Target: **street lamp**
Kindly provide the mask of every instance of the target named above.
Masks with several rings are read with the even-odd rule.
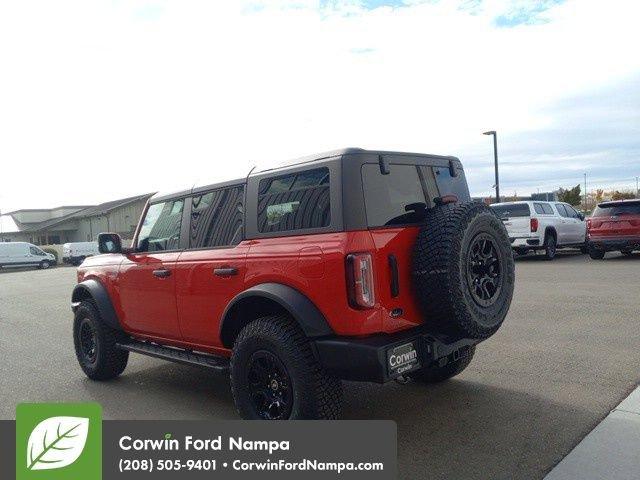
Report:
[[[488,131],[483,133],[483,135],[492,135],[493,137],[494,152],[495,172],[495,177],[496,199],[496,203],[500,203],[499,175],[498,170],[498,163],[497,140],[497,135],[496,131]]]

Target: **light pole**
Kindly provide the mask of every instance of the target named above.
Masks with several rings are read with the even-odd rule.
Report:
[[[636,176],[636,198],[640,198],[640,188],[639,181],[640,177],[638,176]]]
[[[584,176],[584,184],[585,188],[584,201],[584,212],[586,215],[587,209],[587,174],[585,171]]]
[[[488,131],[483,133],[483,135],[492,135],[493,137],[494,152],[495,172],[495,177],[496,199],[496,203],[500,203],[499,177],[498,164],[497,140],[497,135],[496,131]]]

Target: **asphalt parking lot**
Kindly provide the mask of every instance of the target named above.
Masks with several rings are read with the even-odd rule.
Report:
[[[345,384],[345,419],[394,419],[398,424],[400,478],[423,478],[534,479],[543,477],[634,388],[640,378],[640,297],[638,293],[640,254],[632,257],[611,256],[602,263],[577,254],[561,254],[553,263],[530,257],[517,260],[517,285],[513,305],[504,327],[492,338],[480,346],[472,365],[460,376],[445,384],[434,386],[389,384],[384,386],[352,383]],[[71,336],[70,292],[75,281],[75,268],[57,268],[44,271],[34,270],[2,272],[0,280],[0,419],[15,419],[15,405],[23,401],[94,401],[102,403],[106,419],[237,419],[226,376],[133,354],[123,377],[103,384],[86,380],[76,363]]]

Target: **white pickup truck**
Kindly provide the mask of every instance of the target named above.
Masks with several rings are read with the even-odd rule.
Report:
[[[579,248],[582,253],[587,253],[586,223],[584,215],[578,212],[569,204],[558,202],[526,201],[515,202],[501,203],[491,205],[497,215],[503,222],[509,235],[512,247],[517,254],[524,255],[531,251],[544,251],[545,257],[550,260],[556,256],[557,248]]]

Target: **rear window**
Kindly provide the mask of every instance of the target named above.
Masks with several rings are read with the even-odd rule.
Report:
[[[531,215],[530,208],[528,204],[505,204],[501,205],[490,205],[499,218],[506,218],[527,217]]]
[[[331,221],[331,215],[329,181],[329,168],[319,168],[279,177],[267,178],[260,181],[259,186],[258,213],[258,228],[261,233],[308,229],[315,229],[329,226]]]
[[[425,195],[416,165],[391,164],[390,173],[386,175],[381,174],[379,164],[364,164],[362,168],[362,177],[364,192],[367,223],[369,227],[375,227],[405,225],[417,223],[423,220],[426,212],[427,206]]]
[[[594,211],[592,216],[595,217],[623,216],[624,215],[640,215],[640,202],[623,202],[619,203],[611,203],[598,205]]]

